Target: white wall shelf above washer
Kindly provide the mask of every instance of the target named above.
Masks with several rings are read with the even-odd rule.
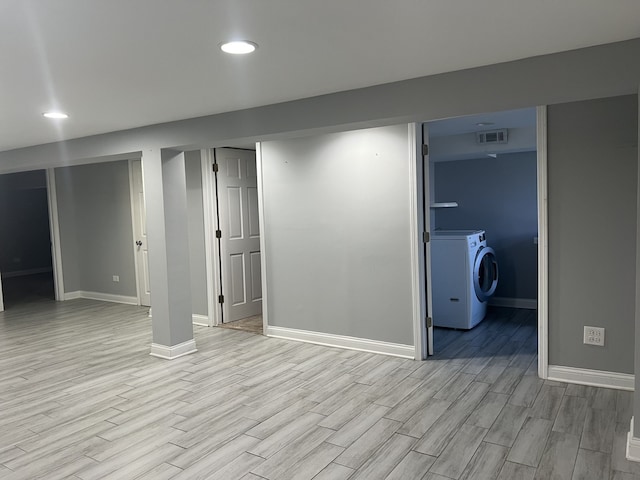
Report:
[[[440,202],[436,203],[432,203],[429,208],[449,208],[458,207],[458,203],[456,202]]]

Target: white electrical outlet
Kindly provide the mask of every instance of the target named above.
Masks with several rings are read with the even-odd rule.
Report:
[[[113,282],[119,282],[119,276],[117,275],[113,275]]]
[[[605,329],[600,327],[584,326],[584,344],[594,345],[599,346],[604,346],[605,338]]]

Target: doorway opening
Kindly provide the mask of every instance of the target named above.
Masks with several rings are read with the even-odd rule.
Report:
[[[461,117],[424,124],[423,139],[429,145],[428,162],[425,166],[425,201],[426,225],[431,235],[429,244],[430,295],[429,314],[433,321],[433,354],[438,358],[457,359],[466,363],[461,372],[487,376],[485,380],[493,384],[508,367],[534,373],[538,371],[538,192],[537,113],[535,108],[508,111]]]
[[[256,151],[252,149],[238,148],[216,148],[213,152],[215,178],[216,212],[217,225],[215,234],[218,248],[218,264],[220,292],[218,302],[221,308],[218,326],[263,334],[262,301],[262,281],[258,201]]]
[[[29,303],[55,300],[55,294],[48,196],[46,170],[32,171],[0,175],[0,312],[5,308],[12,308]]]

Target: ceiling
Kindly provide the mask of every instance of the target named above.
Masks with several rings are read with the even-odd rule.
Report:
[[[458,117],[430,122],[428,123],[429,135],[430,138],[465,134],[491,130],[515,128],[527,128],[536,126],[536,108],[527,108],[525,109],[519,109]],[[477,125],[479,124],[492,124],[490,125]]]
[[[240,109],[572,49],[640,37],[640,0],[629,0],[381,0],[0,0],[0,43],[3,47],[0,65],[0,151],[26,146]],[[231,57],[218,50],[220,42],[241,38],[259,43],[259,49],[251,56]],[[52,121],[41,117],[42,112],[60,108],[71,115],[65,121]]]
[[[532,108],[519,109],[458,117],[428,122],[428,128],[430,152],[430,162],[465,160],[472,160],[484,158],[488,155],[492,156],[520,152],[530,152],[536,150],[536,107]],[[482,145],[478,144],[475,133],[484,131],[508,129],[508,141],[504,144],[492,144]]]

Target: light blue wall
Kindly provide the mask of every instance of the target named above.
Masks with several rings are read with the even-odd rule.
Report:
[[[499,265],[499,283],[494,297],[521,299],[537,299],[537,245],[533,242],[537,234],[537,165],[536,152],[525,152],[500,155],[496,158],[489,157],[470,160],[437,162],[434,169],[435,201],[440,202],[456,201],[460,205],[456,208],[434,209],[436,228],[449,229],[484,229],[487,233],[487,244],[495,250]]]

